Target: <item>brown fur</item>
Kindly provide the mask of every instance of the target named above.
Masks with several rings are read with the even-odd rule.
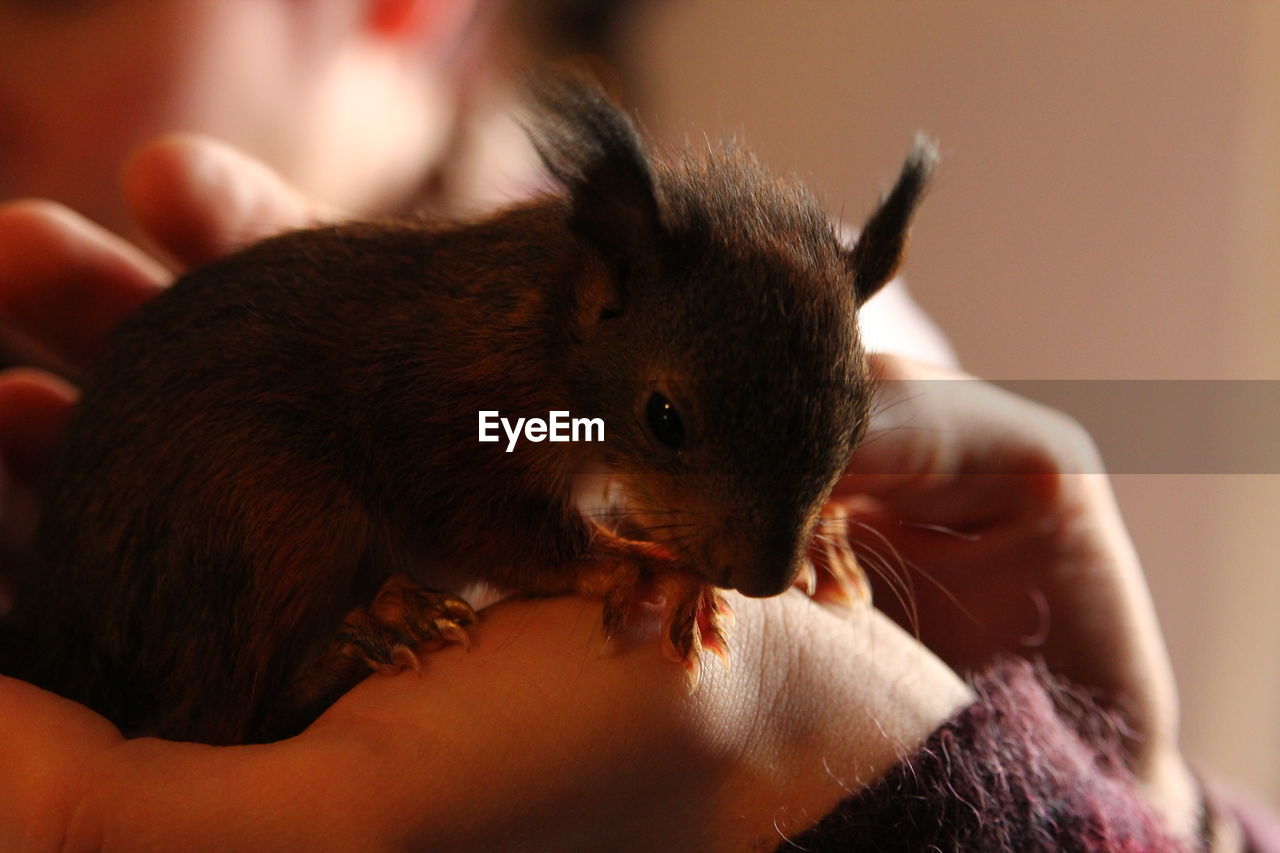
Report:
[[[803,190],[775,181],[746,156],[725,150],[684,166],[654,164],[627,118],[588,84],[560,78],[539,86],[542,116],[532,133],[564,192],[468,224],[356,223],[284,234],[191,273],[124,323],[92,378],[48,477],[34,580],[19,593],[18,614],[27,638],[19,673],[106,713],[128,730],[217,743],[264,739],[294,731],[368,669],[346,652],[358,624],[399,631],[367,606],[389,577],[409,576],[427,589],[470,578],[529,593],[583,592],[604,597],[616,622],[638,580],[675,571],[697,581],[673,608],[671,637],[684,654],[710,582],[760,596],[783,591],[798,572],[818,512],[864,425],[870,391],[856,330],[855,307],[876,288]],[[479,444],[475,422],[480,409],[498,409],[507,417],[544,417],[552,409],[605,420],[605,444]],[[593,466],[626,485],[631,528],[662,547],[631,543],[583,519],[571,498],[575,478]],[[877,271],[897,252],[930,163],[917,156],[859,249]],[[691,440],[679,453],[661,445],[645,426],[644,405],[656,388],[676,403]],[[446,595],[417,602],[441,612],[445,630],[463,618]]]

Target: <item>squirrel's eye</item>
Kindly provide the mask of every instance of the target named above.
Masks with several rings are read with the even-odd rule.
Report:
[[[646,418],[648,426],[657,439],[672,450],[680,450],[684,443],[685,435],[683,424],[672,403],[661,394],[656,392],[651,395],[646,406]]]

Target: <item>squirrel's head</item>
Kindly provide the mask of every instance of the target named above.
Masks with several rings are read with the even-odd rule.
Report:
[[[893,276],[905,250],[908,226],[938,156],[930,143],[918,139],[893,189],[868,219],[854,247],[845,246],[813,198],[797,184],[772,178],[751,156],[728,145],[666,163],[652,158],[631,120],[594,85],[573,77],[554,77],[535,84],[541,117],[530,133],[547,167],[567,191],[567,221],[589,258],[570,295],[575,352],[570,367],[576,405],[605,421],[605,441],[594,471],[603,478],[581,489],[588,511],[606,516],[631,535],[662,543],[712,583],[760,597],[785,591],[801,568],[820,511],[866,425],[872,389],[857,329],[857,309]]]

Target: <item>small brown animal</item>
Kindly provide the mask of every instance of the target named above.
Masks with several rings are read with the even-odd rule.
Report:
[[[122,324],[93,374],[49,472],[30,582],[18,592],[19,675],[98,709],[128,732],[221,744],[271,739],[297,731],[369,671],[415,665],[414,647],[464,640],[472,608],[446,590],[471,580],[526,594],[580,593],[604,599],[606,630],[616,630],[643,585],[656,584],[665,597],[664,643],[672,657],[695,662],[703,645],[720,647],[721,587],[765,597],[786,591],[801,571],[821,510],[865,426],[872,389],[857,332],[856,309],[893,275],[936,154],[918,142],[895,186],[848,250],[808,193],[769,176],[747,155],[727,149],[671,165],[652,158],[628,118],[591,84],[559,76],[536,85],[538,113],[530,134],[561,191],[469,224],[355,223],[282,234],[188,274]],[[479,442],[477,413],[495,410],[513,421],[559,411],[604,421],[603,442]]]

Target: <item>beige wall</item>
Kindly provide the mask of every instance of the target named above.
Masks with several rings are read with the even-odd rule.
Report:
[[[1021,379],[1159,379],[1280,378],[1280,5],[1272,2],[997,0],[672,0],[653,4],[640,26],[637,56],[650,126],[664,134],[741,132],[774,168],[798,172],[824,197],[831,211],[857,221],[892,177],[914,131],[927,128],[944,144],[944,170],[917,227],[906,275],[919,299],[945,326],[968,369],[986,376]],[[1280,802],[1280,575],[1274,555],[1280,552],[1280,477],[1144,474],[1118,476],[1116,486],[1152,581],[1184,693],[1186,749],[1200,762]]]

